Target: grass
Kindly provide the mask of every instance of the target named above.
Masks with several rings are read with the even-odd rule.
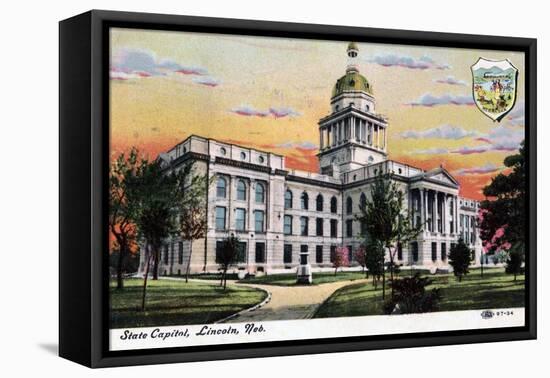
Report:
[[[110,293],[111,311],[111,328],[119,328],[178,325],[212,323],[244,309],[248,308],[264,300],[267,295],[264,291],[243,287],[228,286],[226,290],[214,284],[191,281],[187,283],[183,280],[149,280],[147,290],[146,311],[141,311],[141,302],[143,279],[128,279],[124,281],[125,287],[121,290],[116,290],[115,281],[111,283]]]
[[[452,274],[446,274],[431,276],[434,282],[429,288],[437,287],[441,288],[442,299],[439,305],[438,311],[450,311],[518,307],[524,307],[525,293],[524,276],[518,276],[516,283],[511,275],[505,274],[503,269],[492,269],[484,271],[484,277],[481,279],[479,270],[473,270],[459,283]],[[338,290],[326,301],[320,306],[315,315],[316,318],[351,316],[384,315],[381,285],[378,285],[378,290],[374,290],[371,282],[348,285]],[[389,284],[386,290],[386,296],[390,294]]]
[[[248,278],[238,281],[241,283],[260,284],[280,286],[293,286],[300,285],[296,283],[296,273],[290,273],[288,274],[277,274],[260,276],[258,277]],[[312,285],[316,285],[326,283],[349,280],[356,280],[365,278],[365,273],[359,272],[338,272],[335,276],[334,272],[320,272],[316,273],[313,273],[313,281]]]

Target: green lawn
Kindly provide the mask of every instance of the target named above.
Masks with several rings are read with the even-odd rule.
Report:
[[[296,273],[290,273],[288,274],[278,274],[259,276],[261,277],[248,278],[238,281],[242,283],[261,284],[281,286],[292,286],[297,285],[296,280]],[[312,285],[349,280],[355,280],[365,278],[365,273],[359,272],[339,272],[335,275],[333,271],[331,272],[325,272],[313,273],[313,281]]]
[[[523,307],[525,298],[524,285],[524,276],[518,276],[517,282],[513,282],[513,276],[504,273],[503,269],[495,269],[485,270],[483,280],[478,269],[472,271],[459,283],[454,276],[449,274],[430,276],[435,281],[429,288],[440,287],[442,297],[438,311],[447,311],[517,307]],[[376,292],[371,282],[348,285],[338,290],[324,303],[320,307],[314,317],[321,318],[348,316],[383,315],[383,306],[381,285]],[[385,293],[389,296],[390,290],[388,286]]]
[[[228,286],[225,291],[218,285],[193,281],[187,283],[183,280],[149,280],[147,291],[147,306],[144,312],[140,311],[143,280],[139,279],[126,279],[124,289],[118,290],[114,287],[115,283],[111,283],[110,293],[111,305],[111,328],[181,325],[211,323],[263,301],[267,294],[260,290],[243,287]]]

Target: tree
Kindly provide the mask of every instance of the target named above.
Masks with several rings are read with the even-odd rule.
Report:
[[[180,219],[179,226],[179,232],[183,240],[188,240],[190,243],[190,247],[186,270],[185,279],[187,283],[191,265],[193,241],[205,237],[207,230],[208,223],[207,218],[207,194],[210,181],[206,174],[197,174],[192,167],[189,169],[185,169],[176,174],[179,182],[178,187],[180,191],[177,196],[180,200],[177,205]]]
[[[128,256],[136,245],[136,233],[135,223],[137,215],[138,205],[133,199],[133,193],[134,187],[132,184],[138,171],[145,162],[138,158],[138,149],[132,148],[128,155],[121,153],[111,164],[109,174],[109,210],[108,221],[110,234],[114,237],[114,244],[116,244],[116,252],[117,261],[116,265],[117,283],[117,289],[123,289],[123,279],[124,263],[128,260]]]
[[[462,238],[460,238],[457,244],[452,245],[448,257],[449,263],[453,268],[454,274],[457,278],[459,282],[462,281],[463,276],[469,273],[469,267],[471,260],[472,251],[464,242]]]
[[[146,268],[143,287],[142,304],[142,310],[145,310],[147,282],[149,274],[151,261],[153,265],[153,280],[158,279],[160,253],[163,241],[168,237],[176,232],[176,226],[175,217],[178,211],[173,205],[177,200],[179,191],[177,175],[169,173],[162,167],[161,162],[158,160],[151,163],[144,162],[138,171],[133,184],[136,189],[132,191],[135,195],[131,200],[138,202],[138,214],[136,222],[140,237],[146,242],[145,257]]]
[[[238,238],[232,234],[223,240],[222,240],[221,244],[217,249],[216,256],[216,260],[218,263],[222,272],[220,284],[226,290],[227,272],[230,267],[236,263],[241,260],[241,256],[244,252]]]
[[[384,309],[387,314],[392,314],[396,313],[401,314],[422,313],[436,311],[437,305],[441,298],[440,292],[439,288],[435,288],[429,291],[425,290],[427,286],[434,282],[427,277],[421,278],[418,272],[412,277],[407,277],[390,282],[393,288],[391,300],[385,304]]]
[[[365,258],[365,263],[369,273],[372,276],[374,289],[377,290],[377,283],[384,271],[384,257],[385,253],[383,245],[377,240],[372,239],[367,243],[365,250],[366,253]]]
[[[522,265],[524,260],[524,251],[521,244],[517,243],[509,250],[507,261],[506,259],[506,267],[505,269],[506,273],[514,275],[514,283],[517,279],[517,275],[521,273],[522,269]]]
[[[525,235],[526,213],[525,209],[526,199],[526,192],[525,151],[524,142],[522,142],[518,154],[508,156],[504,160],[504,164],[508,169],[494,177],[491,182],[482,190],[487,199],[482,201],[480,206],[481,210],[480,235],[485,247],[490,254],[500,250],[506,250],[518,243],[523,250],[525,243]]]
[[[335,253],[333,257],[333,267],[335,268],[334,275],[336,275],[338,268],[343,267],[349,266],[349,251],[347,247],[337,247]]]
[[[363,273],[366,273],[366,277],[368,278],[368,270],[364,269],[366,268],[366,251],[364,247],[360,246],[356,251],[354,255],[355,260],[362,268]]]
[[[392,180],[391,174],[379,175],[372,186],[371,197],[361,208],[361,213],[357,218],[364,226],[365,233],[364,237],[378,240],[387,249],[390,260],[390,278],[393,283],[394,278],[395,256],[397,252],[397,246],[400,244],[406,244],[416,238],[420,232],[422,225],[413,225],[412,218],[407,209],[403,207],[404,197],[404,193],[399,188],[396,182]],[[383,288],[383,298],[385,298],[385,271],[382,272]]]

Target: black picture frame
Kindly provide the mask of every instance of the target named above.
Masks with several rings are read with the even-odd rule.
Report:
[[[536,39],[396,30],[198,17],[93,10],[60,22],[59,84],[60,148],[59,301],[59,356],[90,367],[101,367],[289,355],[488,342],[535,339],[537,334],[536,299],[536,71],[537,54]],[[105,250],[108,242],[106,229],[109,135],[108,112],[109,52],[109,27],[188,31],[212,33],[385,43],[395,44],[519,51],[525,52],[526,152],[528,159],[528,239],[526,265],[526,318],[524,327],[339,338],[293,341],[286,341],[115,352],[108,351],[107,308],[108,282],[103,278],[107,264]]]

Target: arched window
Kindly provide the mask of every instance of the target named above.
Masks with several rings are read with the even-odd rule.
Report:
[[[255,195],[255,202],[258,203],[264,203],[265,201],[265,188],[263,184],[259,183],[256,184]]]
[[[331,213],[337,213],[337,200],[335,196],[334,195],[331,199],[330,204],[330,209]]]
[[[319,194],[316,199],[316,210],[319,211],[323,211],[323,204],[324,200],[322,194]]]
[[[218,177],[216,187],[216,193],[218,198],[226,198],[226,193],[227,183],[226,179],[222,177]]]
[[[246,200],[246,185],[244,181],[245,180],[239,179],[237,182],[237,200]]]
[[[285,193],[285,209],[291,209],[293,205],[293,195],[292,193],[288,188]]]
[[[308,208],[309,197],[308,196],[306,192],[303,192],[300,197],[301,207],[301,209],[303,209],[307,210]]]
[[[351,197],[348,197],[346,201],[346,210],[347,214],[351,214],[353,210],[353,202]]]
[[[361,210],[365,208],[366,204],[366,195],[363,193],[361,193],[360,198],[360,208]]]

